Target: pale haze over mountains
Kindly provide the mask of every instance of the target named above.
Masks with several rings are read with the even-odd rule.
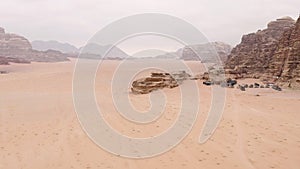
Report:
[[[248,33],[265,28],[265,23],[283,16],[290,16],[296,20],[299,13],[300,0],[281,0],[277,1],[265,0],[229,0],[225,1],[209,0],[194,0],[186,1],[180,0],[176,1],[170,0],[161,1],[155,0],[141,0],[137,1],[131,0],[124,1],[112,0],[108,1],[104,0],[90,0],[86,1],[76,0],[61,0],[41,1],[31,0],[27,1],[17,0],[1,1],[0,13],[1,26],[10,31],[24,36],[31,41],[38,40],[56,40],[64,43],[66,42],[76,46],[78,48],[84,44],[98,31],[105,26],[118,19],[127,16],[140,13],[160,13],[167,14],[181,18],[194,25],[211,41],[220,41],[225,42],[233,46],[239,43],[242,35]]]
[[[42,51],[46,51],[50,49],[56,50],[60,51],[64,53],[76,53],[78,52],[78,48],[68,43],[63,43],[53,40],[49,41],[45,41],[37,40],[31,42],[32,48],[38,50]]]
[[[221,61],[225,61],[230,53],[232,47],[230,45],[223,42],[212,42],[212,43],[192,45],[193,46],[186,46],[179,48],[175,51],[170,52],[166,51],[150,49],[142,52],[136,53],[133,57],[139,58],[146,57],[167,58],[174,58],[188,60],[199,60],[197,54],[203,57],[208,53],[212,53],[212,51],[208,51],[209,49],[214,48],[220,57]],[[82,56],[84,57],[91,58],[98,57],[94,55],[99,55],[105,53],[108,49],[109,51],[106,57],[113,58],[117,58],[121,59],[129,56],[128,54],[116,46],[112,47],[112,45],[101,46],[100,44],[90,43],[83,47],[77,48],[74,46],[67,43],[61,43],[57,41],[34,41],[31,43],[33,49],[41,51],[54,50],[59,51],[63,53],[78,53],[80,52],[86,56]]]
[[[78,48],[68,43],[62,43],[57,41],[51,40],[53,41],[44,41],[38,40],[40,41],[35,41],[31,42],[32,48],[39,51],[55,50],[63,53],[76,54],[80,53],[80,52],[86,56],[82,56],[84,57],[91,58],[96,58],[103,54],[107,51],[109,50],[108,55],[107,53],[106,57],[113,58],[120,58],[120,59],[128,57],[128,55],[123,51],[117,47],[115,46],[110,45],[102,46],[98,44],[94,43],[90,43],[82,47]]]

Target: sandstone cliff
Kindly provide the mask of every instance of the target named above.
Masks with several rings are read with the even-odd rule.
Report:
[[[299,30],[299,18],[296,23],[291,17],[283,17],[285,18],[278,19],[269,23],[267,28],[247,35],[244,35],[240,44],[235,47],[231,52],[225,66],[227,73],[234,74],[240,77],[249,77],[260,78],[267,81],[276,81],[282,83],[294,83],[299,80],[299,63],[300,59]]]
[[[255,33],[251,33],[243,36],[240,44],[233,48],[230,54],[226,63],[226,68],[228,69],[233,73],[243,74],[244,77],[258,76],[258,75],[266,70],[276,48],[278,41],[285,30],[287,30],[293,26],[295,22],[292,18],[287,17],[278,19],[269,23],[267,28],[263,30],[259,30]]]
[[[278,81],[282,84],[285,85],[292,87],[300,87],[300,17],[299,17],[295,25],[288,30],[285,31],[282,36],[277,45],[277,47],[272,58],[268,69],[266,75],[268,77],[279,77]]]

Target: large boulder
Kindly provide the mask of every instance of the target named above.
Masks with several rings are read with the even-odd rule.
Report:
[[[152,92],[152,91],[164,88],[173,88],[179,86],[179,83],[168,73],[152,73],[150,77],[143,78],[133,81],[131,91],[135,94],[146,94]]]
[[[168,88],[173,88],[179,86],[185,80],[194,80],[198,79],[196,78],[191,77],[191,75],[184,71],[176,71],[178,72],[167,73],[155,72],[151,73],[151,76],[135,80],[132,84],[131,91],[135,94],[146,94],[159,89]]]

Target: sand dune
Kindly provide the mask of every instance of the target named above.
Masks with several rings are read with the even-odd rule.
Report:
[[[299,169],[300,163],[300,91],[286,90],[280,92],[270,89],[250,89],[245,92],[235,89],[227,89],[225,108],[220,124],[211,138],[204,144],[198,144],[199,135],[210,107],[210,87],[203,86],[200,80],[198,83],[200,99],[200,113],[192,130],[180,144],[171,150],[159,156],[143,159],[137,159],[124,158],[108,153],[92,142],[82,130],[73,107],[72,92],[72,78],[75,61],[55,63],[35,63],[27,65],[16,64],[5,66],[0,66],[0,70],[8,70],[10,74],[0,74],[0,169],[76,168],[81,169],[127,168],[134,169],[147,168],[151,169],[180,168],[196,169],[201,168],[215,169],[220,168],[255,169],[280,168]],[[110,81],[114,70],[119,61],[105,61],[101,75],[97,76],[95,90],[98,103],[104,105],[103,109],[111,113],[104,115],[111,126],[123,134],[136,137],[147,137],[162,132],[171,125],[176,118],[179,108],[179,88],[163,90],[168,98],[168,102],[163,115],[155,122],[147,125],[140,125],[128,122],[121,117],[113,107],[113,103],[111,98]],[[130,95],[131,103],[140,111],[146,110],[150,107],[147,95]],[[194,62],[187,62],[194,72],[202,71],[204,67]]]

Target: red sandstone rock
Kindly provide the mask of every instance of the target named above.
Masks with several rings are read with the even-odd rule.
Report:
[[[260,78],[269,81],[277,81],[278,83],[287,84],[293,87],[300,86],[300,70],[299,66],[300,60],[300,21],[295,22],[291,17],[285,17],[274,21],[270,22],[267,29],[246,35],[242,36],[242,42],[233,49],[230,55],[225,67],[227,73],[243,77]]]

